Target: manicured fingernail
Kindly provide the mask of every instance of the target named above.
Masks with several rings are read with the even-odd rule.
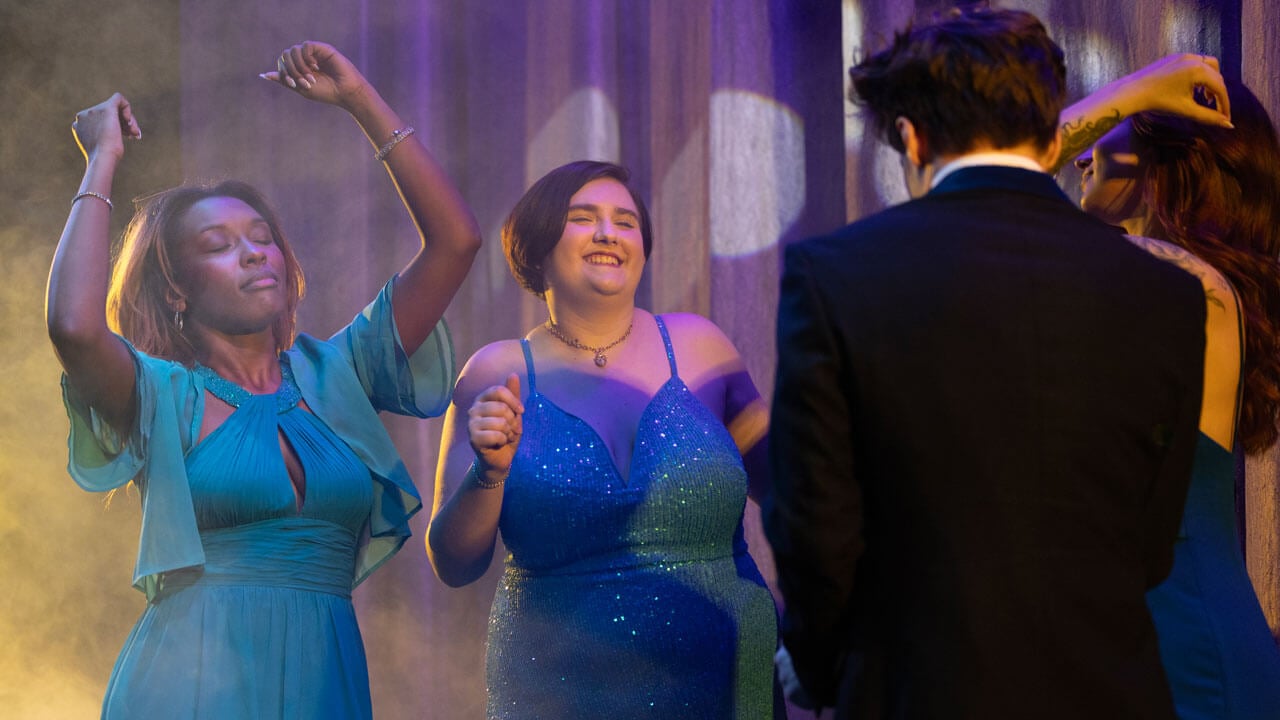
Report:
[[[297,84],[291,76],[285,76],[285,80],[287,85],[292,89],[297,89]]]
[[[270,80],[266,73],[260,73],[259,72],[258,77],[265,80]]]
[[[307,81],[308,79],[309,84],[313,85],[317,82],[315,78],[312,74],[308,74],[306,77]]]

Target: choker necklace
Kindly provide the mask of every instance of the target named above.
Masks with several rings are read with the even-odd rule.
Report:
[[[605,351],[609,350],[626,340],[630,333],[634,323],[630,323],[626,331],[622,336],[608,344],[600,347],[592,347],[584,344],[575,338],[569,338],[553,321],[549,320],[544,325],[550,334],[570,347],[581,350],[586,350],[594,353],[594,362],[596,366],[601,368],[605,367],[608,361]]]

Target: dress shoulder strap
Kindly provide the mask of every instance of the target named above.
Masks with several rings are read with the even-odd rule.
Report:
[[[654,314],[654,318],[665,346],[667,356],[672,377],[678,377],[678,371],[673,349],[665,324],[660,316]]]
[[[528,392],[531,395],[536,392],[536,386],[534,365],[529,340],[521,337],[520,341],[526,365],[527,372]]]

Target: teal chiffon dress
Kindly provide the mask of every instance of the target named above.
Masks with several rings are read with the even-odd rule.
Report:
[[[409,534],[407,520],[422,504],[375,412],[381,409],[420,417],[440,413],[447,404],[453,380],[453,358],[447,330],[442,324],[411,359],[401,350],[390,312],[390,284],[362,315],[327,342],[304,336],[281,359],[282,384],[274,395],[252,395],[204,367],[189,368],[136,352],[138,423],[126,438],[116,437],[64,382],[64,395],[72,421],[70,474],[87,489],[104,490],[135,478],[142,494],[143,523],[135,585],[147,594],[148,604],[128,638],[112,673],[102,713],[103,718],[327,719],[372,717],[366,657],[351,600],[352,588],[402,545]],[[207,392],[236,408],[224,423],[197,443]],[[282,437],[303,467],[305,490],[296,495],[281,453]]]

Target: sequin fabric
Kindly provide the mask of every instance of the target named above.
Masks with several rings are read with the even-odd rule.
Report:
[[[772,658],[776,640],[776,618],[772,599],[746,549],[741,524],[746,496],[746,476],[736,446],[724,427],[679,378],[667,333],[659,320],[673,375],[648,403],[638,428],[628,482],[624,482],[602,440],[586,422],[564,411],[537,391],[532,355],[525,343],[529,389],[521,445],[506,483],[500,529],[510,556],[490,614],[487,662],[490,718],[767,718],[773,716]]]

